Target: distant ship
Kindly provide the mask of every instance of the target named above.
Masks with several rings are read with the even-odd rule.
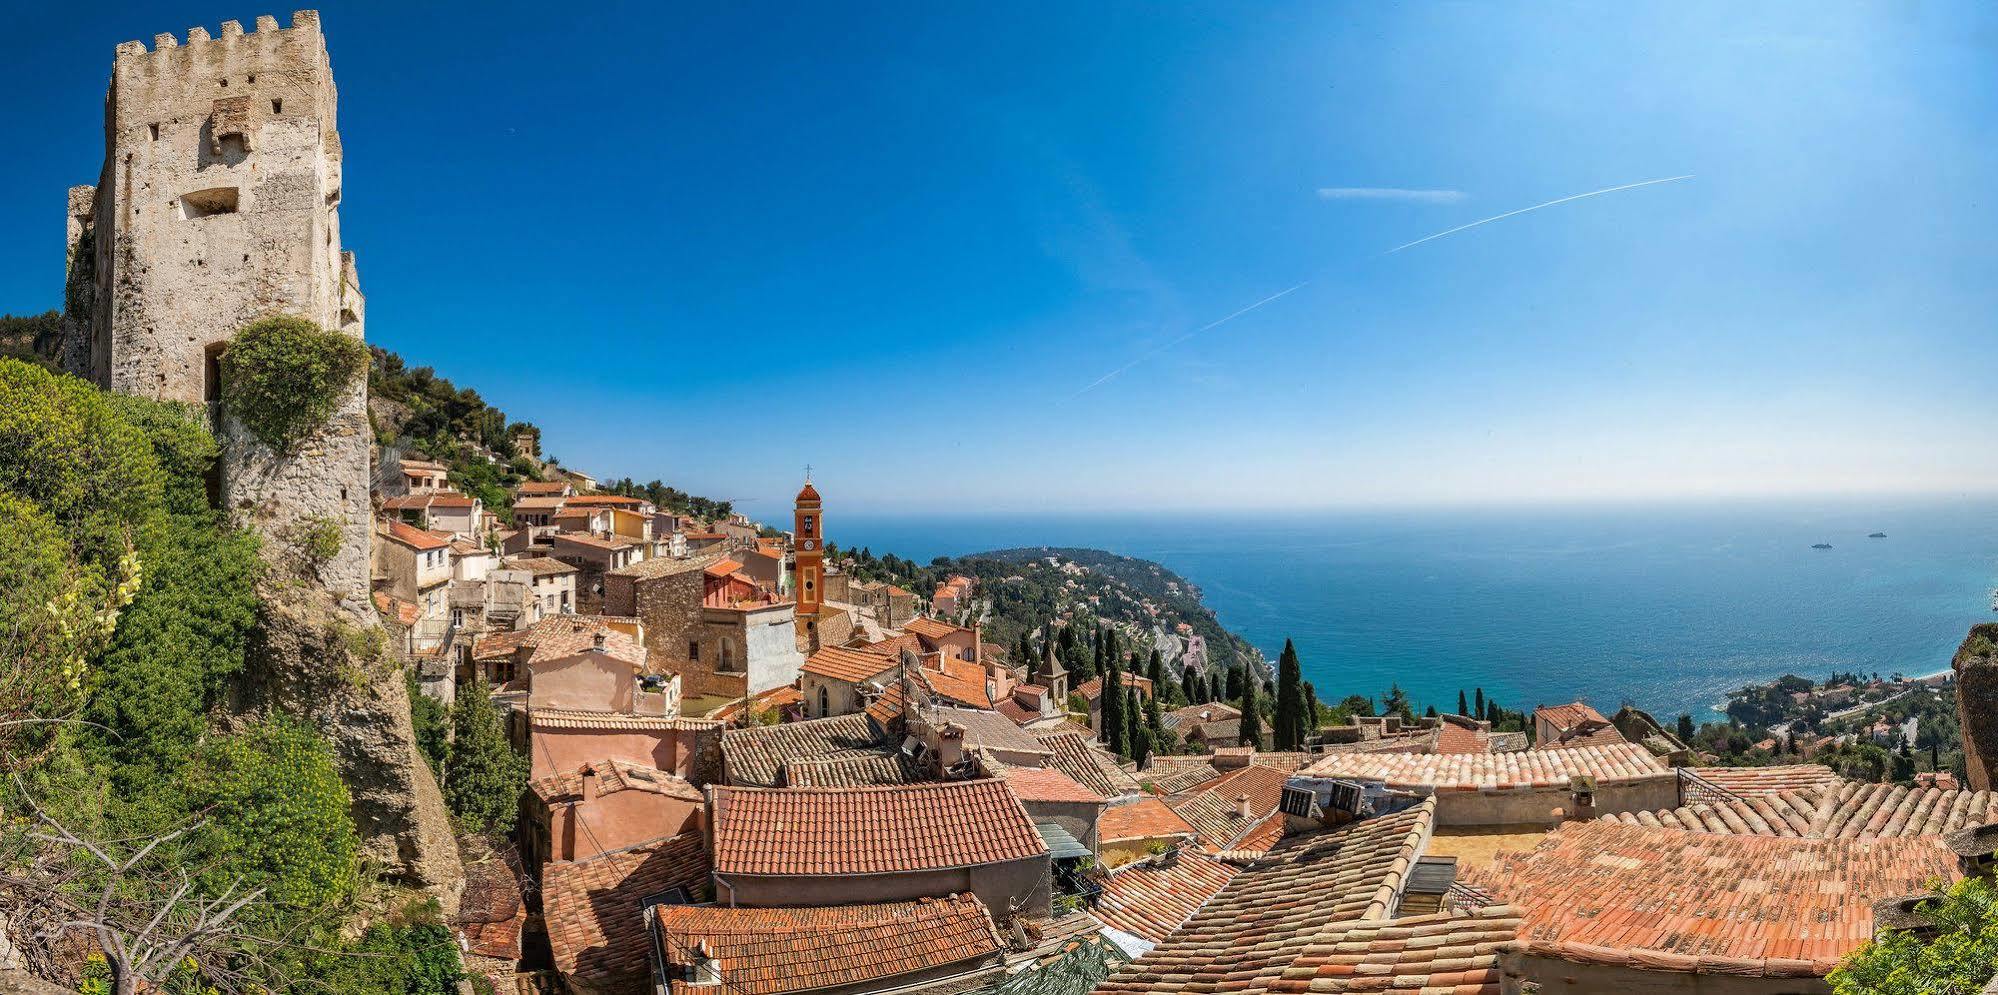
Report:
[[[1886,533],[1882,532],[1876,532],[1869,534],[1868,538],[1878,539],[1887,537]]]
[[[1817,543],[1812,546],[1813,549],[1833,549],[1832,545],[1828,543]]]

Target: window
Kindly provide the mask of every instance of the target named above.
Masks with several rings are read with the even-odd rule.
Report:
[[[495,684],[503,684],[511,682],[515,676],[515,662],[510,659],[496,661],[493,667]]]
[[[808,534],[813,530],[814,516],[805,516],[803,519],[802,531]]]
[[[282,114],[282,99],[272,99],[271,104],[271,109],[273,114]]]
[[[159,140],[160,130],[159,123],[150,123],[149,128],[150,140],[155,141]]]
[[[819,688],[818,701],[818,717],[823,718],[829,715],[829,693],[827,688],[823,685]]]
[[[719,652],[719,671],[731,671],[735,669],[731,644],[725,641],[721,644]]]
[[[698,641],[690,641],[688,645],[688,659],[697,663],[700,659],[700,647]]]

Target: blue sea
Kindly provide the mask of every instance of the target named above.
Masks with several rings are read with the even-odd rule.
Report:
[[[1086,546],[1161,562],[1198,585],[1221,621],[1275,659],[1286,637],[1295,640],[1306,675],[1324,701],[1356,693],[1378,696],[1396,682],[1422,703],[1453,711],[1458,690],[1480,688],[1510,709],[1582,698],[1606,711],[1632,702],[1666,719],[1686,711],[1705,721],[1728,690],[1793,672],[1820,680],[1834,670],[1922,675],[1943,671],[1970,624],[1993,619],[1993,587],[1998,584],[1998,498],[1954,498],[1365,513],[1346,511],[1073,516],[1032,515],[872,516],[826,507],[830,539],[918,560],[1017,546]]]

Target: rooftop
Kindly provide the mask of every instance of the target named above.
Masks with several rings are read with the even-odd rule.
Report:
[[[548,863],[543,870],[543,912],[554,962],[560,972],[594,984],[597,990],[642,990],[649,967],[647,929],[639,903],[677,888],[684,888],[690,901],[705,900],[709,885],[709,862],[700,832],[691,832],[592,857],[584,861]]]
[[[1098,820],[1099,839],[1104,843],[1138,839],[1151,839],[1178,836],[1195,836],[1196,829],[1161,799],[1154,797],[1145,797],[1132,802],[1107,807]]]
[[[1642,967],[1649,970],[1766,977],[1820,977],[1873,935],[1871,900],[1918,890],[1931,880],[1955,878],[1955,861],[1937,839],[1818,840],[1693,833],[1596,821],[1564,824],[1527,853],[1499,853],[1491,863],[1469,867],[1465,878],[1524,909],[1519,936],[1529,953],[1587,963]]]
[[[934,968],[1001,954],[1006,948],[984,904],[972,894],[909,901],[816,908],[753,909],[706,906],[659,906],[654,914],[672,962],[685,964],[694,950],[702,949],[718,963],[722,989],[732,995],[775,995],[876,982]],[[674,981],[673,993],[707,991],[714,988]]]
[[[816,789],[713,788],[714,854],[717,873],[755,875],[874,875],[975,866],[1044,856],[1046,846],[1019,802],[998,778],[869,788]]]
[[[786,764],[794,760],[824,760],[876,755],[883,741],[880,731],[866,714],[855,714],[806,721],[726,730],[723,739],[724,764],[728,781],[733,784],[772,787],[779,785]]]
[[[899,664],[895,658],[848,648],[825,647],[812,654],[799,670],[803,673],[851,684],[861,684],[894,670]]]
[[[1609,782],[1666,774],[1670,771],[1639,744],[1617,744],[1493,754],[1440,754],[1350,753],[1328,755],[1305,770],[1312,776],[1384,781],[1391,787],[1471,790],[1566,786],[1572,776],[1585,775]]]
[[[1120,767],[1112,755],[1096,747],[1081,733],[1065,730],[1044,733],[1037,731],[1032,733],[1039,742],[1053,752],[1047,763],[1097,794],[1107,797],[1141,793],[1142,789],[1134,777]]]
[[[1099,920],[1110,927],[1156,944],[1182,925],[1238,873],[1234,867],[1188,848],[1167,859],[1149,858],[1128,864],[1108,874],[1099,881],[1103,890],[1094,911]]]
[[[432,551],[447,548],[451,540],[449,535],[418,528],[399,519],[388,519],[384,531],[386,537],[418,551]]]
[[[924,616],[911,619],[903,625],[904,630],[930,640],[942,640],[959,634],[970,635],[972,630]]]
[[[1786,791],[1830,786],[1842,780],[1832,769],[1817,763],[1760,767],[1690,767],[1689,772],[1737,795],[1773,795]]]
[[[1468,915],[1444,914],[1384,920],[1361,920],[1323,934],[1304,950],[1282,977],[1268,986],[1271,993],[1342,993],[1373,992],[1450,993],[1454,995],[1498,995],[1505,990],[1499,957],[1511,946],[1521,920],[1518,908],[1493,904]]]
[[[648,766],[612,759],[583,765],[594,770],[599,778],[598,796],[629,790],[636,790],[698,802],[705,802],[700,790],[680,776]],[[581,797],[584,779],[583,766],[569,772],[546,776],[530,782],[529,789],[544,802],[565,801]]]
[[[1105,799],[1067,776],[1056,769],[1015,766],[1008,765],[1000,775],[1012,792],[1024,802],[1102,803]]]
[[[571,565],[549,557],[529,556],[531,557],[517,557],[503,561],[501,568],[526,571],[537,576],[546,576],[579,573],[579,569]]]
[[[1299,958],[1334,941],[1358,920],[1385,918],[1396,905],[1403,876],[1418,855],[1433,821],[1434,802],[1427,801],[1400,813],[1358,821],[1334,830],[1286,838],[1278,848],[1242,871],[1152,951],[1116,971],[1097,988],[1098,993],[1185,993],[1268,990]]]
[[[876,752],[828,759],[805,759],[788,761],[784,768],[784,783],[790,787],[862,787],[917,783],[935,780],[927,771],[919,767],[905,754],[884,748]]]
[[[1051,747],[996,711],[944,706],[935,706],[924,711],[923,716],[929,721],[954,723],[964,730],[963,745],[966,750],[987,749],[1044,756],[1052,755]]]
[[[1998,793],[1864,783],[1838,779],[1829,785],[1709,803],[1697,803],[1668,810],[1607,815],[1602,819],[1635,825],[1705,832],[1803,838],[1873,838],[1946,834],[1968,827],[1998,821]]]

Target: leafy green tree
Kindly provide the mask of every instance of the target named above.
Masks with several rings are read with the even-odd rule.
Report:
[[[1387,715],[1399,716],[1406,721],[1413,721],[1414,713],[1411,701],[1405,691],[1399,687],[1398,683],[1394,683],[1382,699],[1382,714]]]
[[[444,771],[448,754],[451,713],[444,704],[423,693],[413,672],[407,676],[407,690],[411,706],[412,722],[418,746],[429,762],[433,773]]]
[[[351,946],[316,958],[313,968],[317,988],[336,995],[454,995],[465,975],[454,936],[434,898],[411,903],[387,920],[371,926]]]
[[[492,699],[490,689],[481,678],[459,691],[453,713],[453,738],[444,769],[444,794],[453,813],[470,831],[500,834],[509,832],[515,824],[530,765],[510,746],[499,709]]]
[[[1939,928],[1936,936],[1919,939],[1904,931],[1884,931],[1871,942],[1853,953],[1827,978],[1835,995],[1976,995],[1992,977],[1998,961],[1998,892],[1989,880],[1973,877],[1964,879],[1918,907],[1918,912]]]
[[[1287,638],[1280,656],[1278,672],[1273,730],[1274,748],[1280,751],[1298,750],[1305,740],[1306,724],[1300,662],[1292,641]]]

